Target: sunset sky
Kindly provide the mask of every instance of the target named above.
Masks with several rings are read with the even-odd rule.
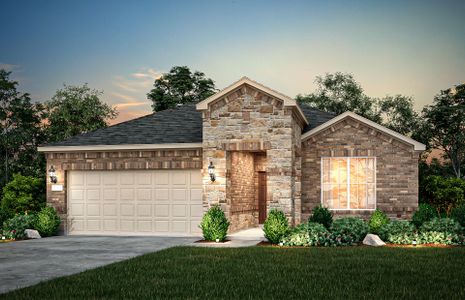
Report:
[[[120,112],[117,122],[151,112],[150,103],[146,98],[155,78],[175,65],[188,65],[191,69],[202,71],[216,82],[217,88],[222,88],[243,76],[247,76],[292,97],[300,93],[309,93],[315,89],[315,76],[338,71],[352,73],[362,85],[369,96],[378,97],[400,93],[414,97],[417,110],[431,102],[434,95],[443,89],[465,82],[465,1],[353,1],[163,1],[18,1],[2,2],[1,9],[0,67],[13,71],[12,78],[20,82],[21,91],[29,92],[34,100],[43,101],[49,99],[64,84],[79,84],[88,83],[90,87],[103,90],[105,101],[116,106]]]

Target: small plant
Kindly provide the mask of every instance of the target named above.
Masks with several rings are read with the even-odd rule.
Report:
[[[452,210],[451,217],[453,219],[460,223],[462,227],[465,227],[465,205],[462,205]]]
[[[202,219],[200,226],[199,226],[202,230],[204,239],[208,241],[224,241],[226,238],[228,229],[230,224],[225,215],[222,209],[217,205],[210,208],[205,214]]]
[[[383,241],[392,243],[397,244],[411,244],[416,238],[414,225],[407,221],[391,221],[391,222],[382,226],[379,231],[379,236]]]
[[[289,232],[283,237],[282,242],[284,246],[309,246],[309,234],[307,226],[307,224],[301,224],[289,230]]]
[[[436,218],[424,223],[420,228],[421,233],[422,232],[427,232],[431,231],[447,233],[458,234],[462,233],[463,229],[461,225],[456,221],[454,219],[448,218]]]
[[[51,236],[57,233],[60,223],[60,218],[56,211],[53,207],[44,207],[37,215],[34,226],[35,229],[39,231],[39,232],[42,237]]]
[[[389,218],[386,215],[386,214],[381,211],[377,209],[373,213],[370,218],[369,222],[370,232],[374,234],[378,234],[381,227],[386,224],[390,222]]]
[[[313,209],[312,214],[309,219],[309,222],[319,223],[326,227],[328,229],[330,228],[333,221],[333,215],[331,211],[327,208],[320,205]]]
[[[368,232],[369,228],[367,224],[362,220],[358,218],[352,217],[347,217],[345,218],[336,219],[333,223],[330,229],[332,243],[335,245],[339,245],[343,246],[348,245],[354,245],[361,242]]]
[[[436,211],[428,204],[423,203],[421,204],[420,204],[417,211],[415,211],[412,217],[412,223],[418,228],[420,228],[422,224],[436,217],[437,215]]]
[[[308,244],[311,246],[328,246],[331,244],[329,231],[321,224],[317,223],[309,222],[307,226],[308,234]]]
[[[30,214],[28,215],[23,215],[17,214],[19,215],[16,215],[12,218],[4,222],[3,229],[3,231],[13,239],[23,239],[26,237],[25,230],[33,228],[33,225],[35,221],[35,216]]]
[[[282,211],[275,209],[271,209],[268,216],[265,221],[263,229],[265,236],[270,242],[274,244],[278,244],[285,237],[289,230],[289,226],[288,221],[286,217]]]

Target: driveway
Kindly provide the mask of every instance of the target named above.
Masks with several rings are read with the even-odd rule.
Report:
[[[34,240],[30,240],[7,243],[0,243],[0,294],[17,288],[32,285],[49,279],[73,274],[137,256],[175,246],[188,244],[199,239],[194,237],[121,237],[79,236],[60,236]]]

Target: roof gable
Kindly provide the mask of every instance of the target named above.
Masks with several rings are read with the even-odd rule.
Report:
[[[347,118],[352,118],[373,128],[391,136],[410,145],[414,146],[414,150],[419,151],[423,151],[427,148],[425,145],[406,136],[392,130],[370,120],[363,117],[352,112],[348,111],[314,128],[302,135],[302,141],[303,141],[331,126]]]
[[[225,96],[236,89],[245,84],[249,85],[271,96],[279,99],[283,101],[283,105],[287,107],[293,107],[297,110],[304,121],[306,125],[309,123],[305,115],[295,100],[281,93],[274,90],[246,77],[243,77],[227,87],[215,94],[200,102],[196,106],[197,110],[207,110],[210,104],[221,98]]]

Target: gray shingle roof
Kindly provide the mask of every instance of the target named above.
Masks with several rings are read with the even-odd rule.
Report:
[[[186,143],[202,143],[202,121],[201,112],[197,111],[195,105],[191,104],[172,109],[169,109],[154,113],[105,128],[72,137],[63,141],[48,144],[44,146],[82,146],[105,145],[142,144]],[[300,106],[310,123],[302,132],[306,132],[318,126],[335,117],[335,115],[312,108],[302,103]]]

